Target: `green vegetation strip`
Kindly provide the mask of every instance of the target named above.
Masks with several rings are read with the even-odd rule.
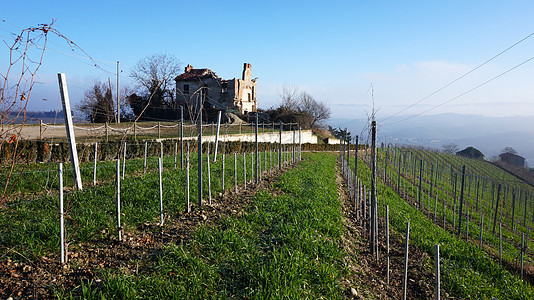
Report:
[[[326,154],[305,154],[305,160],[298,167],[282,175],[269,191],[260,191],[254,198],[254,205],[240,216],[226,217],[215,226],[202,226],[196,231],[189,245],[168,245],[149,268],[136,276],[126,274],[119,270],[107,270],[100,286],[92,283],[79,288],[85,298],[133,298],[184,299],[228,298],[250,299],[341,298],[341,288],[338,284],[338,279],[342,272],[340,239],[343,228],[335,178],[335,156]]]
[[[514,276],[494,262],[486,253],[480,250],[475,246],[458,239],[447,231],[435,225],[421,212],[410,205],[402,199],[390,188],[379,182],[378,200],[381,206],[390,205],[390,224],[396,231],[403,232],[406,222],[410,220],[410,242],[414,244],[433,256],[435,244],[440,244],[442,287],[451,294],[459,297],[471,299],[490,299],[494,297],[498,299],[534,299],[534,292],[530,285],[521,281],[518,277]],[[370,187],[370,170],[361,162],[358,174],[366,185]]]

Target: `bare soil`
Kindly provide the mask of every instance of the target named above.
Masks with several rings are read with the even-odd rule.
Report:
[[[378,262],[369,249],[368,234],[360,224],[355,215],[354,204],[347,193],[346,183],[338,171],[338,193],[343,204],[345,231],[343,238],[343,245],[347,254],[344,259],[344,263],[350,273],[340,282],[345,289],[345,298],[350,299],[402,299],[403,294],[405,239],[404,233],[395,232],[390,227],[390,284],[387,283],[387,264],[386,247],[385,228],[385,218],[379,218],[379,257]],[[434,288],[433,261],[426,252],[413,245],[409,245],[409,256],[407,290],[407,299],[434,299]],[[449,297],[442,292],[443,296]]]

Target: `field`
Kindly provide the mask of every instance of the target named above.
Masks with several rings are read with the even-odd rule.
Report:
[[[385,205],[389,205],[392,255],[390,284],[385,283],[385,235],[379,235],[380,248],[378,261],[369,253],[364,221],[359,221],[347,187],[340,174],[337,153],[303,153],[301,162],[291,148],[284,148],[282,170],[278,170],[278,153],[267,151],[260,154],[261,181],[255,182],[252,153],[225,154],[224,171],[222,156],[210,164],[210,177],[203,176],[203,205],[197,203],[197,168],[196,153],[190,155],[189,189],[191,212],[187,212],[186,172],[172,155],[163,157],[162,184],[163,226],[161,222],[158,157],[149,157],[145,166],[143,159],[130,159],[118,169],[121,180],[121,228],[117,228],[116,183],[117,161],[99,161],[94,185],[93,162],[82,163],[82,178],[87,184],[84,191],[74,191],[71,175],[65,176],[67,264],[59,263],[58,186],[57,164],[35,164],[24,167],[24,179],[11,186],[12,194],[0,212],[0,294],[7,297],[74,298],[96,299],[109,298],[131,299],[136,298],[247,298],[251,299],[310,298],[362,298],[402,298],[402,265],[405,222],[411,223],[408,298],[433,298],[433,244],[441,244],[442,296],[450,298],[501,299],[533,299],[534,292],[529,284],[522,282],[515,267],[518,233],[530,227],[523,224],[524,205],[513,210],[509,193],[502,210],[503,268],[499,264],[494,244],[498,239],[484,223],[483,249],[478,249],[478,213],[492,213],[489,182],[482,197],[482,177],[506,179],[511,193],[516,184],[526,194],[529,187],[488,165],[420,150],[408,149],[385,150],[379,153],[379,174],[378,197],[381,234],[385,227]],[[461,194],[457,184],[456,198],[448,166],[453,166],[453,174],[460,174],[457,166],[472,164],[471,176],[479,179],[479,198],[472,188],[464,187],[464,210],[470,209],[469,238],[466,242],[465,218],[460,235],[456,234],[459,208],[454,209],[454,200]],[[370,187],[369,156],[360,150],[357,176],[365,186]],[[426,166],[434,164],[434,172],[425,168],[421,175],[417,172],[422,157]],[[208,173],[207,158],[204,154],[203,173]],[[122,241],[118,240],[118,230],[122,232]],[[527,251],[524,256],[530,260],[531,253]]]

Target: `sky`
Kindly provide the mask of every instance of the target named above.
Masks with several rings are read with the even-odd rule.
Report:
[[[294,86],[330,106],[333,118],[364,118],[375,109],[377,120],[387,122],[390,116],[448,113],[472,114],[503,117],[534,115],[534,60],[529,61],[534,55],[534,21],[534,1],[286,1],[3,1],[0,28],[0,72],[4,77],[10,64],[8,46],[22,29],[55,20],[53,27],[81,48],[75,50],[62,38],[50,33],[42,65],[35,78],[35,85],[28,103],[28,110],[54,110],[61,107],[56,73],[65,73],[73,107],[83,98],[83,93],[97,81],[116,81],[116,62],[120,61],[120,86],[134,88],[137,84],[128,76],[138,60],[156,53],[175,55],[185,67],[188,63],[197,68],[209,68],[223,78],[240,78],[244,62],[252,64],[252,77],[258,77],[258,106],[266,109],[279,103],[279,92],[284,84]],[[448,86],[452,82],[526,37],[526,39],[466,76]],[[15,82],[16,74],[11,73],[8,80]],[[412,105],[430,95],[425,101]]]

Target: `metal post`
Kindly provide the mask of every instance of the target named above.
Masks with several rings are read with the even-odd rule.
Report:
[[[59,166],[59,204],[60,226],[60,260],[61,264],[65,264],[65,243],[64,236],[65,238],[64,227],[64,212],[63,208],[64,204],[63,185],[63,166],[61,162],[60,161]]]
[[[198,104],[199,109],[198,114],[197,129],[198,139],[197,156],[198,162],[197,166],[198,172],[198,193],[197,197],[199,207],[200,206],[202,206],[202,120],[203,92],[202,88],[201,87],[199,98],[199,106]]]
[[[158,127],[157,125],[158,133],[158,139],[162,138],[161,137],[161,125],[159,121],[158,123]]]
[[[440,261],[439,244],[436,244],[435,247],[435,299],[438,300],[440,299]]]
[[[460,236],[461,228],[462,217],[463,207],[464,190],[465,176],[465,165],[463,165],[462,170],[461,188],[460,195],[460,200],[459,217],[458,236]]]
[[[208,185],[208,189],[209,205],[213,204],[212,203],[211,185],[211,172],[210,168],[209,151],[209,147],[210,143],[207,143],[207,151],[208,155],[207,160]]]
[[[78,156],[76,146],[75,136],[73,124],[72,120],[71,109],[67,86],[65,73],[58,73],[58,77],[59,85],[61,96],[65,122],[66,130],[69,143],[71,164],[74,178],[78,190],[83,190],[80,171],[79,166]]]
[[[95,142],[94,159],[94,164],[93,181],[93,186],[96,186],[97,172],[97,165],[98,155],[97,151],[98,147],[98,142]]]
[[[159,191],[160,209],[160,223],[161,227],[164,223],[163,206],[163,198],[162,179],[162,159],[160,158],[158,159],[159,177]]]
[[[407,284],[408,277],[407,271],[408,273],[408,260],[409,240],[409,236],[410,222],[406,222],[406,236],[405,247],[404,266],[404,273],[403,292],[403,300],[406,300]]]
[[[235,193],[239,192],[238,191],[237,184],[237,153],[234,153],[234,181]]]
[[[120,123],[120,103],[119,86],[119,73],[120,75],[119,66],[119,61],[117,61],[117,75],[116,73],[117,79],[117,88],[116,86],[117,92],[117,120],[116,118],[117,123]]]
[[[254,163],[256,166],[256,174],[253,174],[256,176],[254,176],[256,184],[259,183],[260,176],[259,173],[259,166],[258,162],[259,158],[258,147],[258,115],[256,112],[256,120],[255,133],[256,137],[255,148],[256,157],[254,158],[256,159]]]
[[[126,178],[125,177],[125,173],[126,161],[126,144],[127,146],[126,142],[124,142],[123,155],[123,164],[122,179]]]
[[[186,165],[186,190],[187,208],[187,212],[190,213],[191,212],[190,199],[190,178],[189,174],[190,168],[189,147],[189,142],[187,146]]]
[[[147,168],[147,157],[148,145],[146,141],[145,143],[144,159],[144,174],[146,174]]]
[[[370,227],[371,231],[370,242],[370,250],[374,257],[377,251],[377,246],[375,242],[377,232],[376,231],[377,214],[376,191],[376,121],[372,121],[371,126],[371,174],[371,197],[370,201],[371,205],[370,213],[371,217]]]
[[[279,137],[279,162],[278,160],[279,166],[279,170],[283,169],[282,168],[282,137],[283,123],[280,119]]]
[[[387,274],[387,283],[389,286],[390,280],[390,250],[389,231],[389,205],[386,205],[386,250],[387,266],[387,270],[386,268]]]
[[[244,184],[244,188],[246,191],[246,186],[247,182],[246,177],[246,155],[244,151],[243,153],[243,172]]]
[[[118,240],[118,241],[122,241],[122,233],[121,220],[120,215],[121,217],[120,188],[120,159],[117,159],[116,170],[116,199],[117,219]]]
[[[183,106],[180,106],[180,136],[181,154],[181,168],[183,171],[184,165],[183,167],[184,159],[184,152],[183,133]]]
[[[220,128],[221,118],[221,111],[219,111],[218,114],[217,123],[216,132],[215,145],[213,161],[216,162],[217,158],[218,144]]]

